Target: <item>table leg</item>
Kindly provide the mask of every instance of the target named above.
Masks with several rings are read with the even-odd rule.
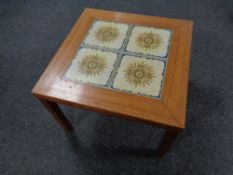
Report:
[[[161,157],[168,151],[172,144],[175,140],[176,136],[181,132],[181,130],[167,129],[166,130],[163,136],[159,146],[157,150],[157,156],[160,157]]]
[[[73,130],[73,127],[72,126],[65,116],[62,111],[57,104],[57,103],[49,101],[50,100],[39,99],[43,105],[44,105],[57,121],[61,127],[66,131],[64,132],[69,132]]]

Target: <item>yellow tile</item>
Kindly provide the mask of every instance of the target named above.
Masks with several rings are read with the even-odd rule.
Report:
[[[138,26],[135,26],[132,31],[129,42],[127,46],[127,51],[139,53],[152,55],[161,57],[165,57],[167,55],[169,43],[170,35],[170,31],[168,30],[159,29],[155,28]]]
[[[163,75],[165,64],[163,61],[161,61],[150,59],[131,56],[126,55],[122,58],[121,63],[118,69],[117,74],[114,80],[113,85],[112,87],[116,89],[124,91],[143,95],[154,96],[158,97],[160,94],[162,85]]]
[[[116,23],[112,22],[100,21],[96,21],[93,25],[91,29],[89,31],[84,43],[85,44],[102,47],[107,48],[116,49],[120,49],[122,45],[126,35],[128,29],[128,25],[124,24]]]
[[[81,48],[73,60],[65,75],[65,78],[75,81],[86,83],[90,83],[98,85],[102,85],[104,86],[106,85],[108,81],[114,66],[114,64],[117,58],[117,54],[112,52],[103,51],[95,49]]]

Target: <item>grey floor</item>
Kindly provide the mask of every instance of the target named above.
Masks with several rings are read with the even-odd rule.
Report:
[[[200,1],[186,0],[159,0],[155,1],[149,0],[119,0],[115,1],[105,0],[29,0],[0,0],[0,7],[0,175],[35,175],[39,174],[70,175],[77,174],[81,175],[102,174],[153,174],[222,175],[233,175],[233,170],[233,53],[233,0],[207,0]],[[31,89],[60,45],[74,23],[85,7],[90,7],[159,16],[194,20],[193,42],[187,115],[187,128],[177,139],[170,152],[161,159],[154,158],[154,151],[164,131],[160,129],[142,124],[80,110],[76,110],[63,106],[64,111],[75,126],[75,132],[67,135],[60,129],[50,115],[31,94]]]

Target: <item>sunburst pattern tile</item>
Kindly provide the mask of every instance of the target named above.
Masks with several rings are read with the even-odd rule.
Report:
[[[72,62],[72,63],[65,74],[65,78],[75,81],[86,83],[90,83],[98,85],[106,86],[109,79],[112,71],[114,67],[114,64],[117,58],[117,54],[112,52],[103,51],[95,49],[83,48],[81,48],[76,55]]]
[[[164,68],[165,68],[165,63],[162,61],[131,56],[126,55],[122,59],[112,86],[114,88],[119,90],[137,94],[144,95],[159,97],[160,95],[162,84]]]
[[[125,24],[116,23],[112,22],[100,21],[96,21],[93,25],[91,29],[90,29],[86,38],[84,41],[84,44],[92,45],[95,46],[108,48],[115,49],[120,49],[126,36],[127,31],[129,26]]]
[[[127,51],[139,53],[152,55],[161,57],[165,57],[167,55],[169,43],[170,35],[170,31],[168,30],[153,28],[149,27],[135,26],[132,31],[132,33],[130,37],[129,42],[127,46]]]

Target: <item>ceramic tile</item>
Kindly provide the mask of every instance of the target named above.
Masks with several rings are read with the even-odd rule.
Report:
[[[135,26],[132,31],[127,47],[127,51],[139,53],[152,55],[161,57],[165,57],[167,55],[168,49],[169,44],[170,32],[169,30],[160,29],[148,27],[139,26]]]
[[[65,74],[65,78],[75,81],[86,83],[90,83],[98,85],[106,86],[112,71],[114,67],[114,64],[117,58],[117,54],[112,52],[103,51],[95,49],[83,48],[81,48],[76,55],[72,62],[72,63]]]
[[[96,21],[93,25],[91,29],[89,31],[84,43],[85,44],[102,47],[114,49],[120,49],[122,45],[124,40],[129,26],[125,24],[116,23],[103,21]]]
[[[162,84],[164,68],[165,68],[165,63],[162,61],[155,60],[151,59],[143,58],[125,55],[122,59],[112,86],[113,88],[124,91],[138,94],[150,96],[159,97],[160,95]]]

